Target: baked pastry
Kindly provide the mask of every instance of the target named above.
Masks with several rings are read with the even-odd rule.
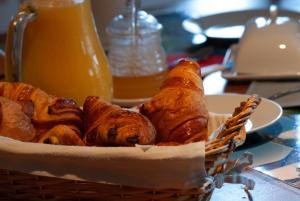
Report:
[[[83,107],[84,115],[84,141],[86,145],[93,146],[133,146],[136,144],[146,145],[147,144],[155,144],[156,133],[155,129],[149,120],[145,117],[139,113],[123,109],[118,106],[107,103],[103,101],[99,98],[94,96],[91,96],[86,99]]]
[[[50,129],[57,125],[68,125],[75,129],[76,133],[81,137],[82,121],[82,111],[79,107],[73,100],[65,98],[48,95],[47,93],[40,89],[27,84],[22,83],[18,83],[0,82],[0,96],[8,98],[20,104],[24,113],[31,119],[33,124],[37,131],[36,140],[38,140],[41,135],[46,132]]]
[[[208,136],[207,130],[208,120],[208,112],[205,99],[204,94],[201,76],[199,74],[199,66],[196,62],[185,60],[181,60],[173,69],[168,72],[166,79],[163,83],[158,94],[153,97],[150,101],[143,104],[140,109],[141,113],[148,117],[155,127],[158,133],[158,141],[163,144],[174,143],[186,143],[204,140],[207,140]]]
[[[42,135],[38,141],[40,143],[48,144],[61,145],[75,145],[84,146],[84,144],[83,142],[77,134],[77,132],[73,130],[70,126],[62,125],[57,125]]]
[[[26,142],[29,142],[33,140],[36,136],[36,132],[34,127],[31,122],[30,118],[22,111],[22,107],[20,105],[13,101],[3,97],[0,97],[0,135],[3,136]]]

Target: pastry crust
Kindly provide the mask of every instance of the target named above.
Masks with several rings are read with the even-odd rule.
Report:
[[[22,111],[22,107],[18,104],[6,98],[2,97],[0,97],[0,135],[3,136],[26,142],[30,142],[31,141],[36,137],[36,133],[35,129],[32,124],[30,118]]]
[[[64,125],[58,125],[47,131],[49,132],[44,133],[38,141],[40,143],[48,144],[61,145],[73,145],[84,146],[84,144],[77,134],[71,127]]]
[[[162,85],[159,93],[153,97],[150,101],[142,105],[141,110],[140,108],[141,113],[148,117],[155,127],[158,133],[159,141],[164,144],[168,142],[187,143],[204,140],[207,140],[208,136],[207,131],[208,117],[208,113],[205,99],[203,89],[201,77],[199,74],[199,65],[195,62],[185,60],[181,60],[173,69],[169,71],[166,79]]]
[[[45,133],[49,130],[58,125],[66,125],[71,127],[76,132],[78,136],[81,136],[82,124],[82,111],[79,107],[73,100],[61,97],[52,96],[40,89],[24,83],[18,83],[0,82],[0,96],[5,97],[17,103],[21,106],[23,112],[30,118],[33,125],[36,130],[36,138],[32,141],[38,141],[41,135]]]
[[[133,146],[136,144],[140,144],[144,145],[149,144],[155,144],[156,133],[155,129],[149,120],[145,117],[139,113],[123,109],[118,106],[107,103],[103,101],[100,98],[93,96],[87,98],[84,104],[84,125],[85,131],[84,140],[87,145],[94,146]]]

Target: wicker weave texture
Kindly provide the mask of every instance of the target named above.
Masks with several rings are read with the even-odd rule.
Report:
[[[127,201],[157,201],[198,201],[198,196],[202,195],[208,198],[209,194],[205,195],[201,189],[190,189],[186,190],[170,189],[156,190],[121,186],[78,181],[69,180],[47,177],[36,176],[14,171],[0,170],[0,198],[6,200],[35,200],[39,201],[43,200],[52,201],[64,200],[89,201],[118,201],[122,200]]]

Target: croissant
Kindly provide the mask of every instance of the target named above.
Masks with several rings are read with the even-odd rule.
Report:
[[[94,96],[91,96],[86,99],[83,107],[84,115],[84,131],[85,129],[84,140],[85,144],[91,146],[133,146],[136,144],[140,144],[144,145],[149,144],[155,144],[156,133],[155,129],[151,123],[147,118],[140,114],[136,112],[130,111],[123,109],[118,106],[109,104]]]
[[[58,125],[54,127],[47,132],[42,135],[38,141],[40,143],[48,144],[63,145],[75,145],[84,146],[84,144],[83,142],[78,135],[70,126],[62,125]]]
[[[168,72],[166,79],[163,83],[158,94],[152,97],[150,101],[143,104],[140,109],[141,113],[148,117],[155,127],[158,133],[158,141],[164,144],[168,144],[168,142],[176,143],[187,143],[196,141],[207,140],[208,136],[207,132],[208,114],[201,77],[199,74],[199,65],[195,62],[185,60],[181,60],[173,69]]]
[[[60,124],[69,125],[75,128],[77,134],[81,137],[82,123],[82,110],[76,104],[73,100],[65,98],[52,96],[48,94],[42,90],[34,87],[28,84],[18,83],[0,82],[0,96],[8,98],[18,103],[22,106],[22,111],[31,119],[33,124],[37,131],[36,141],[38,140],[41,134],[42,134],[55,126]]]
[[[22,110],[21,106],[13,101],[3,97],[0,97],[0,135],[3,136],[26,142],[32,141],[35,137],[36,132],[32,124],[30,119]]]

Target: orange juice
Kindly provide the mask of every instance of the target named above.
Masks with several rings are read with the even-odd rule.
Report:
[[[114,94],[114,98],[127,99],[152,97],[154,95],[159,92],[160,87],[166,75],[166,74],[165,70],[164,72],[146,76],[128,76],[123,77],[113,76]]]
[[[90,0],[85,0],[77,1],[63,0],[59,1],[55,0],[51,3],[51,1],[33,0],[31,5],[36,11],[37,15],[35,19],[27,25],[24,35],[22,62],[21,81],[32,84],[52,94],[72,98],[82,105],[87,95],[93,95],[102,97],[105,101],[110,101],[112,96],[112,79],[107,59],[96,33],[90,6]],[[10,55],[8,54],[6,69],[6,78],[11,80],[13,72],[11,65]],[[9,41],[6,48],[7,52],[12,51],[12,47]],[[7,40],[11,40],[9,35]]]

